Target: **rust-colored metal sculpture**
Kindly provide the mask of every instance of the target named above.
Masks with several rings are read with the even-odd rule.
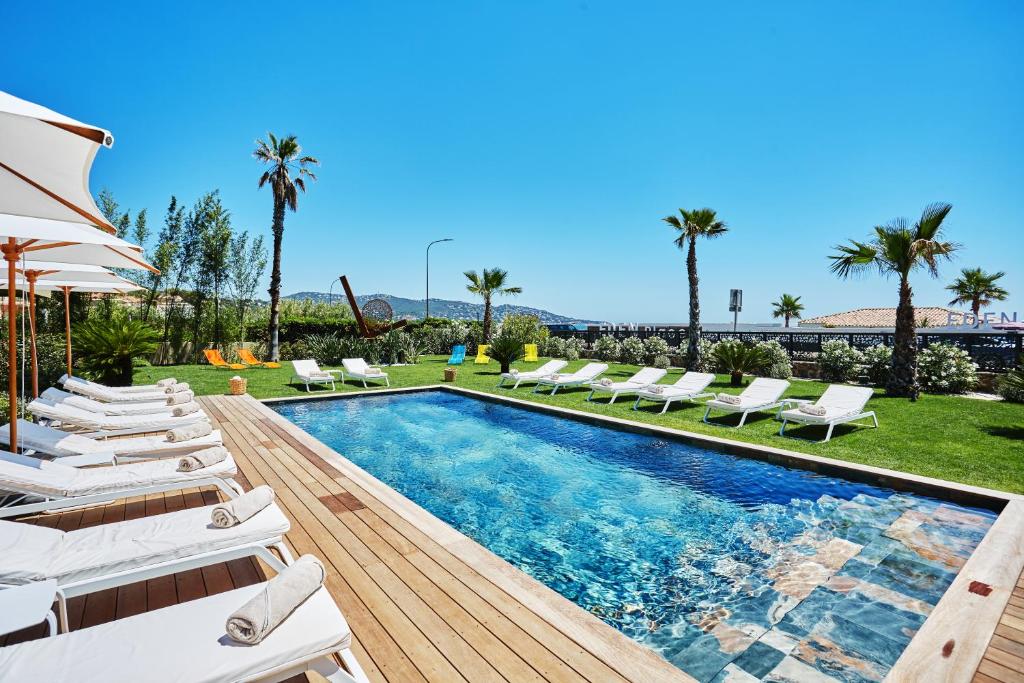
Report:
[[[368,303],[367,317],[364,317],[364,312],[359,307],[346,276],[342,275],[340,280],[362,336],[368,340],[384,334],[392,330],[403,328],[407,323],[406,319],[391,323],[390,319],[393,314],[390,305],[382,299],[375,299]],[[383,303],[387,310],[386,320],[380,320],[376,317],[385,312],[383,307],[377,305],[369,306],[373,304]]]

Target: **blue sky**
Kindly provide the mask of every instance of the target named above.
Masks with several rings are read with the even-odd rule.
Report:
[[[1014,296],[999,309],[1024,311],[1021,235],[1024,222],[1024,4],[1016,2],[768,3],[588,2],[309,3],[149,3],[117,4],[7,3],[0,11],[0,88],[115,132],[116,146],[100,153],[91,177],[94,191],[108,186],[124,206],[161,218],[171,193],[191,203],[203,191],[219,187],[238,227],[269,234],[271,196],[255,187],[260,169],[250,155],[254,139],[268,131],[294,134],[323,164],[317,182],[285,223],[284,291],[327,290],[333,277],[346,272],[357,290],[423,298],[423,248],[432,238],[456,238],[432,251],[431,296],[466,299],[461,271],[501,265],[525,291],[518,302],[580,317],[627,321],[682,321],[687,316],[684,261],[661,218],[681,207],[712,206],[732,228],[727,236],[699,246],[704,319],[725,321],[729,287],[745,289],[745,322],[768,321],[771,301],[783,292],[802,295],[809,316],[862,306],[895,306],[896,284],[876,277],[840,283],[826,270],[829,247],[896,216],[915,216],[930,201],[952,202],[948,236],[966,247],[936,283],[919,274],[914,283],[918,305],[945,304],[943,286],[965,265],[1008,271],[1004,283]]]

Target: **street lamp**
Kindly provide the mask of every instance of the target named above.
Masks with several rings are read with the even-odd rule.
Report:
[[[426,250],[426,288],[425,311],[425,316],[424,321],[429,320],[429,255],[431,246],[437,243],[454,241],[452,238],[445,238],[433,241],[428,244]]]
[[[333,287],[335,283],[340,281],[340,276],[332,281],[331,285],[329,289],[329,305],[333,305]]]

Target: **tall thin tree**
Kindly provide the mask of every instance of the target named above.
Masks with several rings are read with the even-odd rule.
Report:
[[[804,309],[804,305],[800,301],[801,297],[783,293],[778,301],[772,303],[773,307],[772,316],[775,318],[784,318],[784,326],[788,328],[792,318],[800,318]]]
[[[302,154],[302,149],[294,135],[279,138],[268,132],[268,141],[257,140],[253,156],[268,167],[259,179],[259,188],[269,184],[273,193],[273,217],[272,221],[273,249],[271,278],[268,292],[270,296],[270,314],[268,328],[270,361],[279,361],[279,318],[281,283],[281,256],[286,208],[293,212],[297,210],[298,192],[306,192],[306,180],[316,181],[316,176],[308,167],[320,165],[315,157]]]
[[[184,207],[178,204],[176,197],[172,196],[165,217],[163,226],[157,236],[157,244],[153,254],[153,265],[161,272],[149,274],[143,314],[143,321],[148,321],[151,312],[168,280],[180,247],[179,242],[184,215]],[[165,305],[165,318],[168,310]]]
[[[932,277],[939,277],[938,265],[941,260],[949,259],[959,246],[943,239],[943,224],[953,206],[946,203],[934,203],[925,208],[919,220],[912,224],[905,218],[897,218],[882,226],[875,227],[874,236],[867,242],[852,241],[848,244],[835,246],[837,253],[831,256],[831,271],[843,279],[875,269],[885,277],[896,277],[899,282],[899,301],[897,309],[892,368],[886,389],[888,395],[917,399],[919,392],[917,377],[917,352],[915,320],[910,274],[923,267]]]
[[[966,268],[962,270],[960,275],[946,289],[954,293],[954,297],[948,305],[958,305],[969,304],[977,323],[982,307],[988,307],[994,301],[1005,301],[1010,293],[996,282],[1005,276],[1005,272],[988,273],[984,271],[980,268]]]
[[[239,341],[244,343],[246,338],[246,313],[252,304],[259,281],[265,270],[267,262],[267,255],[262,235],[255,236],[250,245],[248,232],[244,231],[235,236],[231,244],[229,284],[236,307],[239,327]]]
[[[720,236],[728,230],[726,223],[718,219],[715,211],[708,207],[694,210],[679,209],[681,218],[674,215],[667,216],[663,220],[680,233],[674,242],[679,249],[685,249],[687,253],[687,271],[689,286],[689,313],[687,363],[687,368],[691,370],[699,370],[701,363],[699,342],[701,334],[698,272],[697,267],[696,242],[699,237],[710,239]]]
[[[468,281],[467,290],[482,297],[484,305],[483,330],[483,338],[485,343],[491,339],[492,316],[492,296],[497,295],[519,295],[523,288],[506,286],[508,272],[499,268],[488,269],[484,268],[481,275],[474,271],[466,271],[464,274]]]

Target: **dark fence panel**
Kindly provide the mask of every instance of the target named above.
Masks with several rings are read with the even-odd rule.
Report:
[[[777,341],[796,359],[812,358],[820,352],[823,343],[832,340],[841,340],[860,350],[880,344],[892,347],[894,343],[894,333],[887,331],[810,331],[797,328],[789,331],[702,331],[702,338],[714,343],[726,339],[738,339],[746,342]],[[918,348],[924,348],[935,343],[951,343],[967,351],[982,370],[999,372],[1014,368],[1024,352],[1024,336],[1016,332],[997,333],[979,332],[918,332],[917,337]],[[630,337],[646,338],[654,336],[661,337],[672,347],[685,347],[687,342],[687,328],[682,326],[642,326],[604,328],[591,325],[585,332],[552,328],[551,335],[562,338],[583,337],[589,347],[600,337],[610,335],[620,341]]]

